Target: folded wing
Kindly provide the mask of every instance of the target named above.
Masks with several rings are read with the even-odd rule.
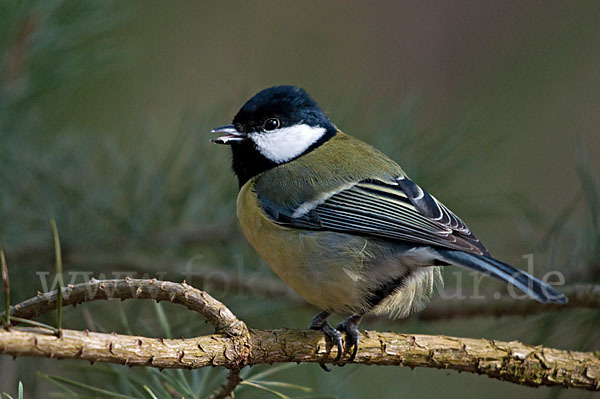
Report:
[[[410,242],[458,250],[481,255],[489,255],[488,251],[459,218],[441,203],[405,176],[401,176],[394,180],[386,181],[376,179],[363,181],[342,190],[330,193],[326,198],[310,200],[293,209],[285,208],[258,195],[264,210],[277,223],[292,227],[316,230],[326,230],[354,234],[367,235],[384,239]]]

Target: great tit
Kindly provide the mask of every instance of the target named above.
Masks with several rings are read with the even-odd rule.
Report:
[[[460,218],[406,175],[400,166],[375,148],[340,131],[327,117],[312,98],[301,88],[290,86],[276,86],[261,91],[248,100],[234,117],[233,123],[213,129],[220,137],[212,139],[214,143],[230,145],[232,152],[232,167],[240,186],[237,202],[237,216],[247,240],[272,269],[304,299],[322,310],[312,320],[311,329],[322,330],[337,348],[337,362],[343,351],[342,332],[346,335],[350,361],[356,356],[360,337],[358,326],[364,314],[371,313],[402,317],[422,308],[441,278],[440,267],[452,264],[487,274],[512,284],[542,303],[566,303],[567,299],[562,293],[532,276],[492,257],[486,248]],[[345,321],[333,328],[326,319],[333,313],[350,314]]]

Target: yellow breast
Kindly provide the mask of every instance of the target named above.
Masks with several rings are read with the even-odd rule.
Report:
[[[252,179],[242,187],[238,196],[237,205],[238,218],[243,232],[249,242],[276,274],[298,294],[310,303],[321,308],[339,312],[346,311],[356,311],[364,306],[363,272],[360,267],[362,258],[367,256],[367,240],[359,237],[327,232],[307,231],[288,228],[276,224],[268,218],[258,203],[257,194],[252,190],[254,179]]]

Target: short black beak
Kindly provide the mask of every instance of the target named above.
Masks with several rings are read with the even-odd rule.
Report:
[[[233,124],[229,124],[222,126],[218,127],[211,130],[211,133],[217,133],[222,135],[218,137],[211,139],[211,142],[219,144],[230,144],[243,141],[247,138],[246,134],[242,133],[237,130]]]

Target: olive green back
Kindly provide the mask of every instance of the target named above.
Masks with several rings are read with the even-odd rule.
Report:
[[[336,191],[343,186],[366,179],[380,179],[386,181],[392,180],[404,173],[400,166],[385,155],[371,146],[339,131],[333,138],[309,153],[291,162],[278,166],[259,175],[255,179],[255,189],[260,197],[287,208],[294,208],[303,202],[312,200],[332,191]]]

